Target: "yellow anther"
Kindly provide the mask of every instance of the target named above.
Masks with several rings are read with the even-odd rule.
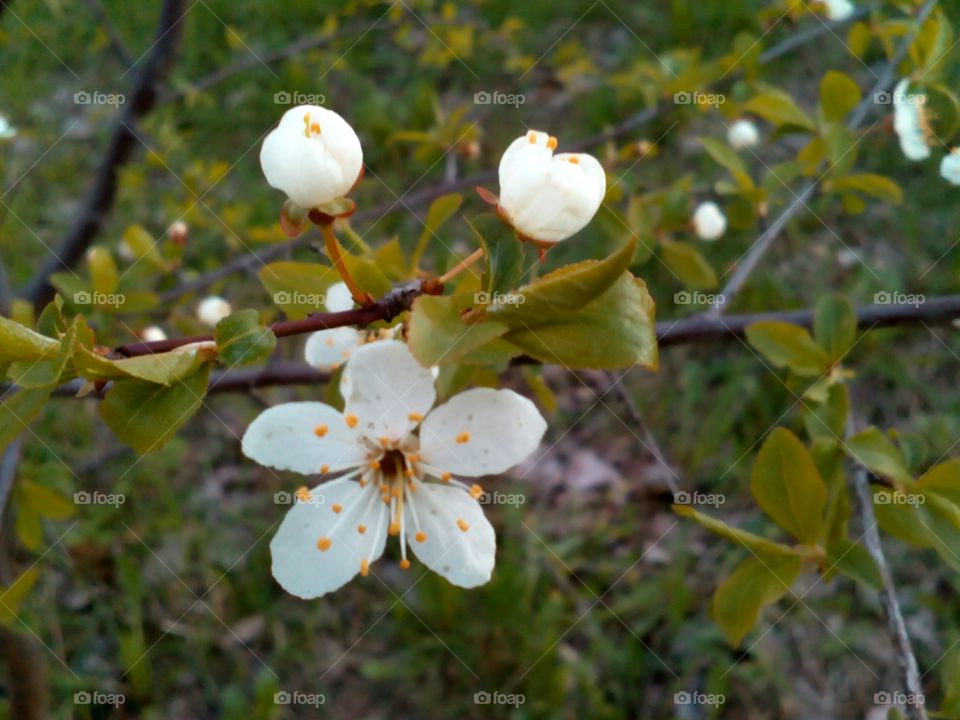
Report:
[[[332,505],[332,509],[334,513],[338,514],[343,510],[342,505],[338,504],[339,503],[335,503]]]
[[[365,534],[366,530],[367,529],[365,525],[361,524],[357,526],[357,530],[359,534]]]
[[[392,490],[392,496],[395,498],[400,498],[401,496],[401,492],[402,492],[400,487],[394,487]]]
[[[319,424],[314,429],[314,434],[318,437],[323,437],[327,434],[329,429],[327,424]]]
[[[382,447],[387,447],[390,443],[390,439],[386,437],[383,437],[379,438],[379,443],[380,443]]]
[[[345,418],[346,424],[351,428],[355,428],[359,421],[358,417],[354,414],[348,414]]]
[[[329,472],[330,468],[329,465],[325,464],[321,466],[320,471],[321,474],[325,474]]]
[[[482,487],[477,484],[473,484],[470,489],[470,495],[475,499],[479,499],[483,495],[483,491]]]
[[[317,541],[316,546],[320,551],[327,551],[331,547],[332,543],[331,539],[326,537],[322,537]]]
[[[419,455],[415,454],[411,454],[406,456],[406,459],[410,462],[419,462],[420,458]]]
[[[412,422],[419,422],[423,420],[423,414],[412,412],[408,414],[408,419]]]
[[[412,478],[414,475],[413,471],[409,468],[405,468],[403,472],[403,475],[408,478]]]
[[[547,143],[547,147],[552,150],[557,148],[558,143],[557,138],[553,136],[549,136]]]
[[[530,144],[535,144],[537,141],[537,136],[536,132],[530,131],[527,136],[528,140],[529,140]]]
[[[452,479],[452,474],[448,472],[444,472],[441,476],[441,480],[444,482],[448,482]]]
[[[360,566],[361,567],[360,571],[362,576],[366,577],[369,572],[369,561],[366,559],[362,559]]]
[[[416,533],[415,538],[416,541],[421,543],[426,541],[427,537],[426,533],[422,531],[420,531]]]
[[[313,134],[320,134],[321,132],[321,128],[319,124],[315,122],[310,125],[310,129]]]
[[[579,164],[579,158],[576,156],[572,156],[568,158],[568,161],[572,164]]]
[[[398,535],[400,531],[400,526],[399,522],[394,521],[390,523],[388,530],[388,534],[392,536]]]
[[[304,486],[297,489],[295,493],[297,500],[301,502],[308,502],[311,498],[311,493],[307,487]]]
[[[457,519],[456,523],[460,530],[464,532],[468,531],[469,527],[469,525],[462,519]]]
[[[399,566],[401,569],[406,570],[410,568],[410,562],[409,560],[404,558],[400,561]]]
[[[370,462],[370,467],[375,470],[379,470],[381,466],[379,460],[374,460]]]
[[[469,442],[470,438],[470,433],[465,431],[456,436],[456,440],[455,440],[457,444],[465,444]]]

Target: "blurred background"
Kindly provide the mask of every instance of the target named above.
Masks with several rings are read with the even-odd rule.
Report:
[[[708,615],[711,593],[745,553],[674,515],[671,484],[720,497],[714,513],[764,536],[777,533],[748,497],[749,472],[759,441],[774,423],[801,425],[796,394],[741,342],[663,349],[658,374],[635,368],[612,387],[607,375],[558,369],[510,369],[501,382],[537,399],[551,426],[537,457],[486,486],[512,499],[487,508],[498,534],[497,568],[490,584],[465,592],[421,568],[401,573],[388,553],[377,574],[309,603],[285,594],[271,578],[268,543],[287,508],[274,495],[301,485],[299,477],[266,470],[242,458],[238,437],[266,404],[326,396],[324,386],[277,387],[210,395],[198,416],[163,450],[141,458],[121,445],[98,418],[96,399],[58,398],[22,437],[16,487],[2,526],[11,552],[4,580],[32,567],[37,582],[17,613],[2,617],[9,674],[0,682],[0,717],[15,718],[11,683],[34,689],[53,718],[682,718],[881,718],[873,695],[898,686],[879,596],[844,578],[814,582],[768,610],[741,650],[732,650]],[[588,228],[551,254],[549,265],[602,255],[634,232],[652,249],[634,264],[656,298],[658,319],[675,319],[700,311],[680,296],[728,270],[762,231],[762,217],[743,212],[720,242],[701,243],[685,224],[692,206],[711,197],[724,171],[701,149],[699,137],[725,139],[735,105],[763,83],[783,89],[812,113],[824,71],[841,68],[868,93],[890,47],[868,33],[884,17],[903,19],[905,3],[875,3],[856,19],[868,35],[850,33],[854,21],[828,27],[817,4],[736,0],[514,3],[501,0],[307,3],[210,0],[130,3],[113,0],[15,0],[0,4],[0,243],[5,287],[17,294],[78,226],[104,159],[125,136],[128,157],[116,165],[117,197],[104,205],[96,242],[124,263],[122,240],[142,231],[159,242],[160,254],[125,279],[138,302],[116,313],[87,310],[103,344],[131,343],[145,326],[159,323],[171,335],[200,333],[195,304],[209,293],[277,315],[251,261],[241,272],[207,282],[216,269],[256,252],[273,259],[317,259],[310,245],[289,249],[276,221],[283,197],[264,182],[258,163],[259,142],[291,104],[318,103],[344,115],[362,138],[368,175],[353,195],[362,213],[352,225],[373,248],[397,236],[405,249],[414,247],[431,200],[452,190],[464,193],[466,215],[483,210],[472,186],[498,187],[494,171],[505,146],[531,128],[552,133],[565,151],[586,140],[608,170],[608,206]],[[834,195],[818,196],[790,225],[736,301],[735,312],[808,308],[825,292],[839,290],[861,305],[880,292],[947,293],[957,286],[957,192],[930,168],[905,161],[882,106],[863,125],[857,166],[895,180],[905,201],[848,207]],[[853,351],[855,405],[866,422],[895,427],[916,468],[943,456],[960,435],[956,332],[921,328],[872,332]],[[929,698],[943,698],[957,677],[958,577],[934,555],[885,540]],[[798,154],[805,142],[761,123],[762,143],[743,159],[757,178]],[[441,271],[476,244],[459,216],[428,245],[426,265]],[[720,82],[728,107],[667,103],[681,75],[693,88]],[[681,271],[654,259],[656,242],[668,235],[696,251]],[[89,273],[83,260],[53,283],[69,299]],[[769,182],[772,211],[791,202],[796,182]],[[301,362],[302,340],[281,341],[277,359]],[[722,705],[684,704],[676,693],[721,694]],[[116,494],[114,504],[84,504],[79,492]],[[184,243],[166,233],[180,219],[190,228]],[[135,91],[147,67],[157,70],[146,95]],[[960,4],[942,2],[947,17],[960,21]],[[786,50],[761,64],[760,53],[784,44]]]

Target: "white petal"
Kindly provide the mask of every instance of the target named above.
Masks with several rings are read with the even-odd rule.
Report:
[[[320,370],[331,371],[344,364],[352,354],[354,350],[362,344],[364,334],[352,327],[342,327],[319,331],[310,335],[305,346],[305,358],[307,363]]]
[[[354,301],[350,291],[345,282],[338,282],[327,289],[325,296],[325,307],[330,312],[340,312],[350,310],[354,307]]]
[[[364,345],[354,351],[346,366],[341,388],[345,401],[345,415],[357,417],[358,430],[371,439],[385,438],[399,440],[405,437],[431,408],[436,397],[433,376],[430,369],[422,367],[411,354],[404,342],[393,340],[383,340]]]
[[[553,152],[547,145],[550,136],[546,132],[532,130],[525,135],[513,141],[501,157],[498,172],[500,188],[500,204],[511,217],[536,196],[545,182],[546,176],[549,171]]]
[[[459,394],[431,412],[422,423],[420,434],[421,445],[419,454],[424,464],[443,472],[472,477],[501,473],[522,461],[535,451],[546,429],[546,422],[530,400],[510,390],[496,390],[488,388],[475,388]]]
[[[286,515],[270,545],[273,576],[287,592],[305,599],[315,598],[340,588],[360,572],[363,559],[371,564],[383,554],[387,535],[387,508],[380,499],[378,487],[372,483],[363,488],[354,480],[335,480],[312,488],[310,500],[297,503]],[[322,537],[330,541],[326,550],[320,550],[317,544]],[[365,533],[358,532],[359,525],[364,525]],[[335,513],[334,505],[341,510]]]
[[[942,178],[954,185],[960,185],[960,151],[955,149],[943,158],[940,165],[940,174]]]
[[[855,10],[854,4],[849,0],[822,0],[826,6],[826,13],[829,20],[836,21],[844,20],[851,16]]]
[[[904,78],[898,82],[893,91],[894,117],[894,129],[899,139],[902,151],[909,160],[922,160],[928,158],[931,153],[927,140],[923,116],[923,107],[926,101],[926,96],[922,93],[909,93],[910,79]]]
[[[751,148],[757,145],[759,138],[759,132],[756,125],[748,120],[742,119],[733,123],[729,128],[727,138],[730,145],[735,149]]]
[[[248,427],[242,439],[242,449],[244,454],[260,464],[282,470],[290,470],[305,474],[319,474],[326,465],[326,472],[334,472],[360,466],[366,459],[366,450],[362,444],[357,430],[349,427],[344,418],[337,410],[321,402],[296,402],[277,405],[261,413]],[[317,429],[325,425],[325,431],[321,437]]]
[[[217,296],[211,296],[204,299],[198,304],[196,313],[199,320],[206,325],[211,327],[215,327],[219,321],[231,314],[232,310],[230,303],[222,298]]]
[[[692,220],[696,234],[703,240],[716,240],[724,234],[727,224],[726,217],[718,205],[710,200],[700,204],[695,210]]]
[[[417,483],[416,491],[409,494],[404,510],[408,539],[415,556],[429,568],[457,586],[469,588],[484,584],[490,579],[495,562],[496,540],[494,530],[484,515],[481,506],[465,491],[457,487],[432,483]],[[425,540],[418,542],[415,535],[418,530],[426,534]],[[467,529],[463,530],[458,521]]]

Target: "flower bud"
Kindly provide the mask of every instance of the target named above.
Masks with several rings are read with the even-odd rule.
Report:
[[[152,325],[143,329],[140,333],[141,339],[145,342],[159,342],[167,339],[167,336],[163,329],[156,325]]]
[[[336,112],[314,105],[301,105],[288,110],[281,119],[277,127],[268,134],[261,149],[260,158],[262,169],[269,184],[285,193],[296,204],[308,210],[345,196],[361,175],[363,159],[360,141],[352,127]]]
[[[217,296],[210,296],[201,301],[198,305],[196,313],[198,320],[209,327],[214,327],[223,319],[232,313],[232,309],[230,303],[222,298]]]
[[[586,226],[598,210],[606,191],[605,172],[596,157],[583,153],[554,155],[557,139],[543,132],[532,131],[514,141],[503,154],[499,168],[500,195],[499,208],[522,237],[544,243],[556,243],[571,236]]]
[[[700,239],[710,241],[719,239],[725,233],[727,222],[724,213],[716,203],[711,201],[707,201],[702,203],[695,209],[692,220],[695,232]]]
[[[841,21],[850,17],[855,11],[855,5],[849,0],[822,0],[826,8],[826,14],[828,19],[832,21]]]
[[[185,222],[181,221],[176,221],[168,228],[168,235],[172,242],[178,246],[183,247],[185,244],[189,234],[189,228]]]
[[[960,148],[953,148],[951,152],[942,159],[940,166],[940,174],[942,178],[954,185],[960,185]]]
[[[735,149],[739,150],[756,146],[759,140],[759,133],[757,127],[752,121],[742,119],[736,121],[730,126],[727,137],[729,145]]]
[[[926,96],[921,93],[908,93],[910,82],[907,77],[898,82],[893,92],[894,118],[894,130],[898,136],[902,150],[907,158],[911,160],[923,160],[929,157],[931,152],[929,146],[928,139],[929,131],[924,110]]]

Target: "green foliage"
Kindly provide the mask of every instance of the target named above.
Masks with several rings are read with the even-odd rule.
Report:
[[[468,222],[485,252],[486,268],[481,284],[484,292],[490,295],[507,293],[514,288],[521,278],[522,271],[523,249],[515,232],[506,226],[500,218],[491,213],[485,213],[474,218]]]
[[[769,362],[778,367],[787,367],[799,376],[814,377],[822,375],[828,368],[830,359],[827,353],[811,336],[805,328],[781,321],[757,321],[746,328],[747,339]]]
[[[790,591],[790,587],[800,572],[801,562],[797,557],[780,556],[766,559],[756,557],[745,559],[717,589],[711,604],[711,614],[732,646],[737,646],[757,621],[762,608],[775,602]]]
[[[251,309],[236,312],[221,320],[215,328],[215,340],[220,361],[230,367],[253,364],[264,361],[271,356],[276,346],[277,339],[272,330],[261,323],[259,312]]]

